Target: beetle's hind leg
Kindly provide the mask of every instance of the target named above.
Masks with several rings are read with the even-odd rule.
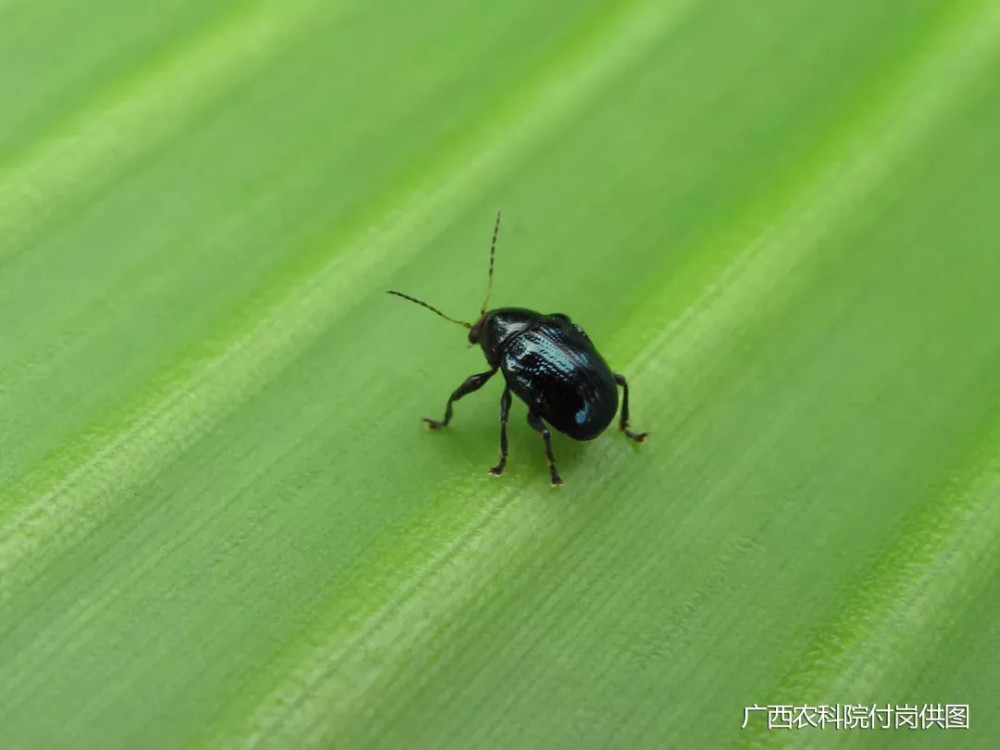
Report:
[[[619,426],[626,436],[637,442],[644,442],[650,433],[646,432],[636,433],[628,429],[629,421],[629,388],[625,377],[619,373],[614,375],[617,384],[623,388],[623,401]]]
[[[499,463],[489,470],[490,475],[500,476],[504,470],[508,454],[508,445],[506,429],[508,420],[509,410],[512,402],[510,389],[505,386],[501,399],[500,422],[500,454]]]
[[[424,417],[423,420],[430,429],[438,429],[446,426],[450,423],[453,412],[453,402],[479,389],[496,373],[497,369],[495,368],[490,371],[469,376],[451,395],[448,400],[445,413],[443,420],[439,421]]]
[[[542,421],[539,415],[533,411],[529,411],[528,418],[528,422],[531,427],[540,433],[544,441],[546,453],[549,465],[551,482],[552,486],[562,485],[563,481],[557,471],[554,458],[551,447],[551,433]]]

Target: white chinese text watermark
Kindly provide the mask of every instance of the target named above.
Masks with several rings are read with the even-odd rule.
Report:
[[[969,729],[969,706],[961,704],[933,704],[863,705],[859,704],[813,705],[782,704],[762,706],[755,704],[744,708],[744,719],[741,728],[746,729],[751,723],[753,714],[761,713],[766,715],[766,726],[768,730],[817,728],[822,729],[853,730],[894,729],[923,730],[936,728],[943,729]]]

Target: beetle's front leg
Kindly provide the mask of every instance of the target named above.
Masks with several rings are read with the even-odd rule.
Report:
[[[546,455],[548,460],[550,472],[550,477],[552,486],[562,485],[563,481],[556,470],[555,462],[551,447],[551,433],[545,425],[539,415],[533,411],[529,411],[528,418],[528,422],[530,426],[541,434],[545,444]]]
[[[619,374],[614,375],[617,384],[623,388],[623,401],[620,419],[620,428],[628,437],[637,442],[644,442],[650,433],[647,432],[635,433],[628,429],[629,421],[629,391],[626,379],[623,375]]]
[[[444,418],[440,421],[427,418],[423,420],[430,429],[438,429],[447,426],[451,421],[453,410],[452,406],[453,402],[481,388],[496,372],[498,368],[494,368],[487,372],[476,374],[468,377],[459,388],[454,391],[449,398],[446,407]]]
[[[508,444],[506,430],[511,402],[511,393],[509,388],[505,387],[501,398],[500,421],[500,456],[499,463],[489,470],[490,475],[500,476],[505,466],[508,454]]]

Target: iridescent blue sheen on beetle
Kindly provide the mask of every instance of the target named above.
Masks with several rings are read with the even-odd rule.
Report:
[[[512,392],[529,406],[528,423],[543,436],[553,486],[562,484],[551,449],[551,435],[545,423],[576,440],[590,440],[602,433],[613,420],[618,408],[618,385],[624,390],[619,426],[623,433],[637,442],[643,442],[649,433],[633,433],[629,428],[629,392],[625,376],[614,374],[582,328],[562,313],[544,314],[522,308],[500,308],[487,311],[493,275],[495,248],[500,221],[498,211],[491,245],[488,290],[478,319],[472,324],[452,318],[426,303],[396,291],[388,292],[426,307],[441,316],[469,329],[468,342],[480,345],[491,370],[468,377],[450,396],[443,420],[423,419],[430,429],[446,427],[452,418],[453,402],[483,386],[499,369],[507,382],[501,400],[500,462],[489,471],[499,477],[505,466],[508,453],[506,430]]]

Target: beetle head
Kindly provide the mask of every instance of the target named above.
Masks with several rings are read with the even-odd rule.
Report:
[[[470,329],[468,339],[470,346],[480,345],[487,360],[492,366],[496,366],[495,360],[496,344],[495,315],[494,311],[482,313]]]
[[[481,333],[482,325],[482,318],[470,328],[468,336],[468,341],[471,346],[478,344]]]

